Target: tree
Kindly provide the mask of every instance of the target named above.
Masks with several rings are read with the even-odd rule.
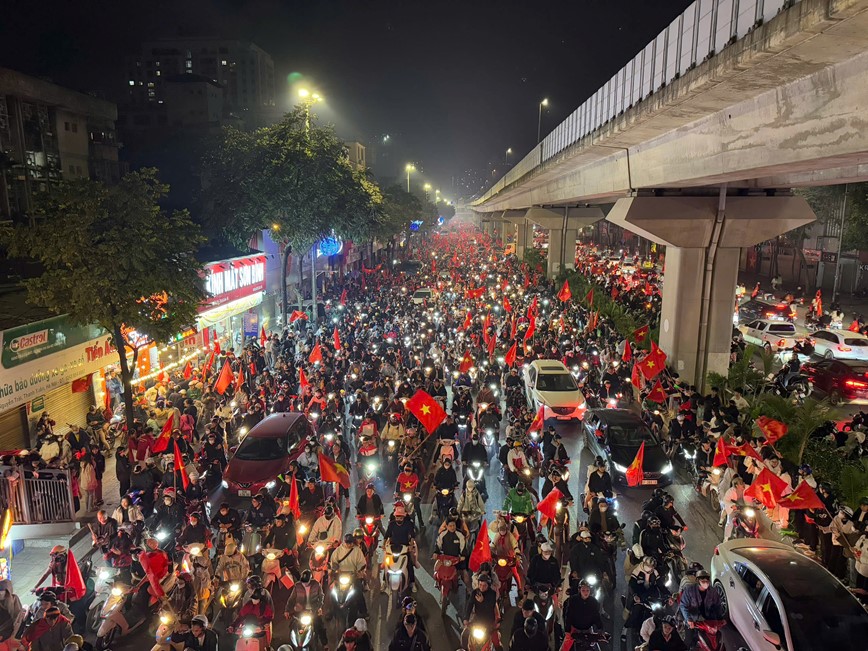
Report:
[[[343,144],[332,128],[315,126],[305,106],[298,106],[277,123],[248,134],[233,128],[226,128],[205,159],[203,167],[208,201],[209,222],[229,240],[241,245],[246,244],[253,233],[263,229],[271,229],[272,237],[283,245],[282,279],[284,323],[288,308],[286,289],[287,263],[291,252],[298,256],[300,269],[302,256],[319,240],[333,233],[339,237],[363,238],[382,224],[381,210],[382,198],[376,186],[351,166]]]
[[[838,223],[841,219],[842,210],[844,210],[844,235],[842,245],[842,250],[868,250],[868,183],[825,186],[799,189],[798,193],[805,198],[818,217],[818,221],[825,223]],[[843,202],[846,192],[846,208]]]
[[[117,185],[109,187],[92,180],[63,182],[36,197],[35,226],[18,225],[4,236],[10,255],[30,258],[39,262],[44,270],[42,276],[24,281],[29,302],[41,305],[58,314],[67,314],[77,324],[98,324],[111,334],[118,354],[128,424],[133,420],[132,379],[140,347],[147,341],[163,341],[194,323],[198,308],[205,297],[201,266],[194,255],[205,239],[186,211],[165,212],[158,205],[168,194],[168,186],[159,182],[156,169],[146,169],[125,175]],[[127,348],[132,349],[132,362],[127,359]]]

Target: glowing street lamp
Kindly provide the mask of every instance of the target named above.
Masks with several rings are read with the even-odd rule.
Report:
[[[543,107],[548,107],[548,99],[544,98],[539,104],[538,124],[538,128],[537,141],[539,143],[541,139],[541,116]]]
[[[509,164],[508,163],[509,156],[512,154],[512,150],[510,146],[505,152],[505,164]]]
[[[405,170],[407,175],[407,192],[410,193],[410,176],[411,172],[416,172],[415,164],[409,163],[405,166]]]

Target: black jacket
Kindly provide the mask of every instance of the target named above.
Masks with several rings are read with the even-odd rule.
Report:
[[[431,651],[431,645],[425,632],[417,625],[415,629],[413,637],[410,637],[407,632],[406,627],[402,625],[397,630],[388,648],[391,651]]]
[[[210,629],[206,629],[202,643],[193,635],[191,631],[184,633],[173,633],[171,637],[173,642],[183,642],[183,647],[185,650],[200,651],[218,651],[218,638],[217,633]]]
[[[580,630],[586,630],[592,627],[598,630],[602,630],[602,622],[599,604],[594,596],[590,596],[586,599],[582,599],[581,595],[577,594],[569,597],[564,604],[564,622],[567,633],[573,628]]]
[[[512,637],[508,651],[549,651],[548,636],[544,627],[538,627],[536,634],[531,638],[527,636],[523,628],[516,630]]]

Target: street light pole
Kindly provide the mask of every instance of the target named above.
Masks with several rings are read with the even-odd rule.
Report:
[[[543,107],[548,107],[548,99],[544,98],[539,104],[538,121],[537,143],[541,142],[541,116]]]
[[[405,168],[407,175],[407,192],[410,193],[410,174],[416,169],[414,165],[408,163],[405,167]]]
[[[512,152],[512,150],[511,148],[507,148],[507,149],[505,152],[505,165],[508,165],[508,160],[509,156]]]

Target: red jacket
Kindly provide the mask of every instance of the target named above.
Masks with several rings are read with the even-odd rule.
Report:
[[[258,624],[263,627],[272,621],[274,614],[272,605],[262,600],[258,604],[254,604],[251,600],[244,604],[239,611],[238,615],[232,625],[232,628],[236,628],[243,624],[243,622],[249,618],[253,618],[257,620]]]

